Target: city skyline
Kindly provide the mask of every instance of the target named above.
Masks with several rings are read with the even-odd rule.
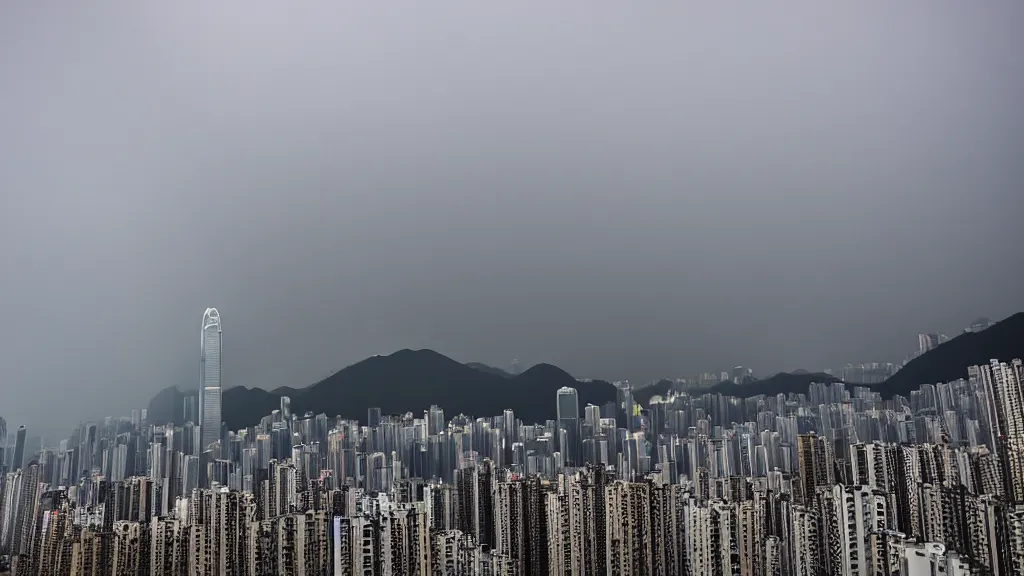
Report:
[[[674,391],[647,409],[634,410],[629,385],[622,386],[620,400],[601,406],[588,405],[581,423],[574,388],[561,388],[548,401],[557,405],[557,420],[531,424],[510,413],[446,417],[441,405],[408,415],[385,414],[371,407],[366,424],[324,414],[292,414],[287,397],[255,427],[231,432],[203,449],[200,425],[150,425],[144,412],[79,427],[55,449],[32,451],[24,467],[0,473],[0,568],[13,567],[15,575],[44,573],[65,576],[210,573],[243,576],[362,573],[371,576],[541,576],[545,574],[649,576],[712,573],[757,576],[840,574],[846,576],[925,575],[1017,574],[1024,565],[1024,457],[1024,363],[1019,358],[966,367],[967,378],[920,386],[908,395],[886,399],[867,387],[812,383],[805,392],[743,399],[713,393]],[[560,450],[578,451],[578,463]]]
[[[197,425],[207,421],[203,416],[203,399],[206,394],[206,378],[216,379],[218,386],[211,386],[209,392],[210,399],[215,400],[217,415],[211,414],[208,429],[214,429],[214,421],[220,422],[220,397],[224,389],[220,379],[223,361],[220,352],[223,337],[220,320],[220,314],[217,308],[207,308],[203,314],[201,337],[199,381],[196,409]],[[33,434],[38,434],[45,438],[66,433],[63,428],[51,426],[52,420],[47,420],[34,427]],[[719,370],[713,370],[661,376],[670,380],[680,378],[692,380],[699,383],[701,376],[708,375],[718,376]],[[308,382],[290,382],[264,388],[268,390],[282,386],[302,388],[320,382],[323,378]],[[108,414],[79,414],[73,418],[80,421],[93,421]],[[726,376],[733,368],[754,369],[750,367],[738,366],[722,367],[721,374],[723,379],[732,380],[735,375]],[[912,358],[916,352],[925,351],[923,344],[919,351],[910,351],[913,340],[908,337],[907,353],[902,354],[903,360]],[[815,367],[809,371],[815,372],[823,372],[837,369],[842,371],[843,365],[833,367]],[[206,352],[208,345],[214,353],[209,373],[207,370]],[[621,380],[632,380],[634,386],[642,387],[655,380],[639,381],[627,377]],[[211,432],[202,436],[202,442],[212,441],[217,438],[217,433]],[[917,338],[939,336],[947,337],[941,333],[917,333]],[[194,385],[187,383],[174,385],[181,391],[192,389]],[[572,375],[577,378],[602,377],[585,373]],[[958,329],[965,331],[973,329],[970,323],[962,323],[963,327]],[[975,320],[985,320],[990,326],[993,322],[985,317],[971,316]],[[862,383],[871,383],[870,380],[848,380],[851,384]],[[496,361],[492,366],[502,370],[506,368]],[[757,377],[769,376],[772,374],[758,372]],[[245,386],[241,383],[228,383],[228,388],[238,385]],[[335,373],[337,369],[330,369],[325,376]],[[150,397],[159,390],[146,391]],[[888,358],[897,358],[898,354],[893,352]],[[848,363],[844,366],[858,367],[858,364]],[[782,372],[788,372],[807,368],[794,368]],[[518,364],[519,359],[512,359],[512,365]],[[864,364],[878,363],[877,359]],[[979,329],[981,325],[974,325],[974,329]],[[617,381],[609,378],[603,378],[609,381]],[[898,361],[893,367],[899,367]],[[528,368],[533,363],[526,363]],[[143,398],[143,404],[148,398]]]
[[[222,357],[220,353],[223,338],[220,314],[216,308],[206,308],[202,321],[198,394],[194,396],[187,392],[188,386],[182,387],[186,393],[183,421],[194,421],[199,435],[196,440],[201,446],[219,440],[221,431]],[[564,440],[574,445],[573,436],[580,433],[580,409],[577,389],[564,386],[559,392],[555,419],[560,430],[566,430],[566,439],[560,433],[554,441],[560,448]],[[719,382],[742,382],[742,376],[737,377],[737,369],[744,375],[750,374],[751,369],[739,366],[728,372],[722,370],[720,380],[717,372],[703,373],[675,380],[676,385],[682,384],[685,389],[698,390]],[[16,467],[26,448],[26,425],[19,425],[17,431],[16,442],[10,445],[0,442],[0,456],[5,447],[9,448],[8,462]],[[919,334],[920,354],[934,349],[940,341],[950,341],[944,334]],[[50,423],[41,423],[33,428],[33,434],[38,434],[44,439],[65,433],[61,428],[52,429],[47,427]],[[984,331],[998,323],[980,316],[963,333]],[[878,384],[883,380],[855,379],[846,378],[846,384],[853,386]],[[291,398],[281,396],[280,412],[286,415],[291,413]],[[653,382],[641,382],[616,381],[614,385],[627,384],[634,390],[638,390]],[[881,365],[893,371],[884,371],[884,376],[890,376],[900,369],[900,364]],[[209,417],[204,416],[203,397],[211,398]],[[0,416],[0,440],[6,430],[6,421]],[[81,422],[96,422],[100,417],[86,417],[77,419]],[[563,410],[570,415],[565,418],[576,423],[563,426]],[[563,395],[574,400],[563,405],[561,400]],[[859,370],[868,365],[853,365],[855,375]],[[380,408],[376,408],[376,422],[381,418]],[[567,449],[562,453],[571,457],[571,451]],[[925,339],[935,340],[925,346]],[[33,436],[33,440],[39,440],[40,436]],[[706,375],[712,380],[702,380]]]
[[[1024,74],[1024,4],[1021,0],[763,3],[276,1],[54,3],[0,1],[0,541],[0,576],[1024,576]]]
[[[816,575],[875,576],[899,570],[908,576],[1018,573],[1024,562],[1024,363],[1020,358],[967,366],[956,380],[921,384],[904,395],[841,382],[811,381],[803,391],[743,397],[689,387],[667,389],[660,398],[639,405],[628,382],[615,383],[612,399],[580,407],[580,391],[595,383],[579,381],[530,400],[553,404],[554,420],[519,419],[512,409],[485,415],[445,410],[445,403],[400,415],[369,406],[365,422],[326,412],[295,412],[290,396],[281,396],[268,414],[240,429],[221,429],[223,322],[217,308],[206,308],[201,323],[198,421],[151,422],[145,409],[80,425],[65,439],[36,448],[26,442],[26,426],[18,426],[12,458],[0,458],[0,572],[78,576],[183,575],[192,572],[238,576],[348,575],[358,568],[368,576],[541,576],[545,574],[663,576],[710,572],[748,576]],[[942,347],[940,334],[919,337],[919,351],[940,364],[959,361],[956,346]],[[1000,328],[978,321],[970,329],[1006,337],[1020,316]],[[436,354],[413,353],[405,358],[442,358]],[[0,417],[0,440],[7,431]]]

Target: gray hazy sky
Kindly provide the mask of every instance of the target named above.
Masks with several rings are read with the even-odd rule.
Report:
[[[1024,193],[1024,2],[746,3],[737,7],[628,2],[126,2],[4,2],[0,14],[0,411],[11,425],[127,413],[167,385],[197,386],[200,320],[206,306],[218,306],[225,324],[225,379],[230,386],[305,385],[368,355],[428,346],[462,361],[554,363],[579,376],[643,379],[746,364],[761,373],[898,357],[914,348],[919,331],[954,330],[982,314],[998,319],[1023,308],[1021,258]]]

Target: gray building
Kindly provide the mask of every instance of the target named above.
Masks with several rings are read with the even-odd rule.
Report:
[[[561,453],[565,464],[571,466],[578,466],[580,451],[580,429],[578,396],[576,388],[562,387],[557,392],[557,426],[556,435],[558,449]]]

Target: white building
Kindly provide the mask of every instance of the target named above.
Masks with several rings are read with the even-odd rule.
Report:
[[[219,312],[214,308],[209,308],[204,312],[201,336],[200,394],[200,415],[201,437],[200,452],[205,451],[210,444],[218,441],[221,435],[222,365],[222,327]]]

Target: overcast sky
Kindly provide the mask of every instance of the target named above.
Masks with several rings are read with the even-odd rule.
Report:
[[[748,3],[735,7],[629,2],[4,2],[0,10],[0,409],[10,426],[128,413],[167,385],[198,386],[199,325],[206,306],[219,307],[223,320],[226,385],[302,386],[374,353],[429,347],[462,361],[554,363],[579,376],[644,379],[748,365],[759,373],[897,358],[915,349],[917,332],[956,329],[983,315],[998,319],[1024,308],[1021,262],[1024,197],[1024,2],[1008,2]]]

